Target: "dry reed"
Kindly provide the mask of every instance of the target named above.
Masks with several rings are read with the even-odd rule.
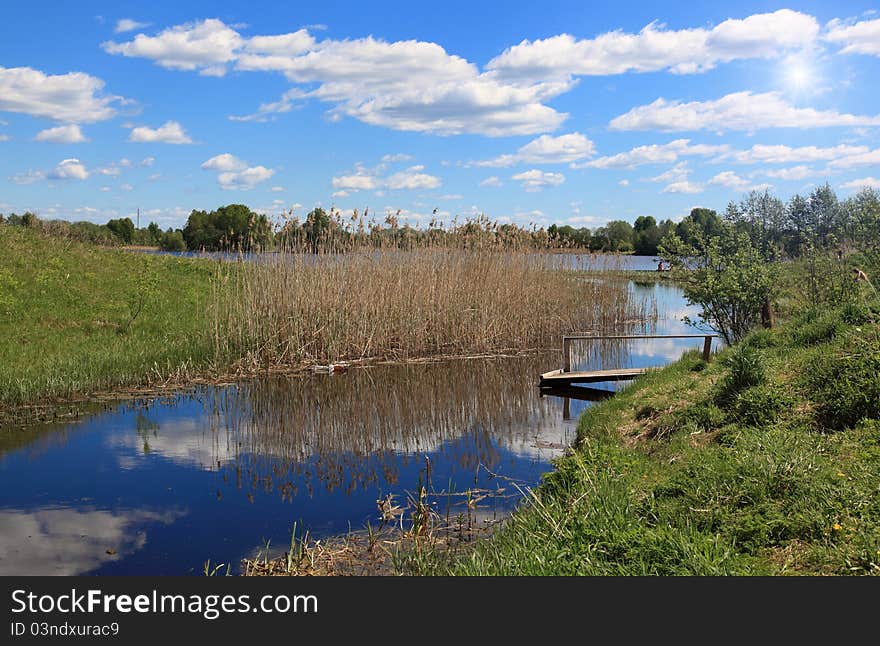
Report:
[[[632,296],[624,281],[587,279],[577,271],[563,270],[545,254],[490,245],[433,243],[429,240],[412,249],[361,247],[333,253],[306,253],[307,247],[251,256],[243,262],[218,261],[213,313],[215,349],[219,361],[238,360],[240,368],[251,369],[273,366],[302,367],[308,365],[368,359],[393,359],[512,351],[553,347],[562,334],[578,331],[619,332],[652,317],[651,305]]]

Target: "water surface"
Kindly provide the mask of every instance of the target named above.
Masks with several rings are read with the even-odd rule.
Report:
[[[538,394],[537,374],[560,367],[559,351],[532,356],[405,365],[380,365],[336,375],[275,376],[222,387],[205,387],[154,400],[116,404],[77,423],[15,431],[0,438],[0,574],[201,574],[205,562],[238,564],[270,541],[274,546],[288,545],[294,521],[317,537],[341,533],[378,521],[377,500],[391,494],[399,504],[423,484],[442,514],[445,494],[479,487],[499,494],[483,502],[482,517],[504,516],[521,500],[517,488],[533,487],[575,437],[576,418],[591,402]],[[702,341],[663,339],[578,349],[574,368],[660,365],[678,357],[685,347],[698,347]],[[662,316],[656,332],[670,334],[691,332],[679,319],[686,309],[679,289],[665,284],[630,285],[636,295],[657,298]]]

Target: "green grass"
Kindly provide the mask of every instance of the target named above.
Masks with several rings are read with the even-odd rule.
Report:
[[[580,419],[578,448],[562,459],[500,531],[466,552],[445,558],[438,556],[406,560],[410,571],[425,574],[500,575],[665,575],[880,574],[880,316],[863,303],[854,315],[852,305],[800,317],[777,330],[759,332],[705,366],[696,354],[638,380],[621,394],[588,410]]]
[[[187,368],[198,369],[207,365],[212,355],[206,304],[211,294],[212,263],[205,261],[125,252],[43,235],[18,227],[0,226],[0,359],[0,408],[55,399],[64,399],[121,386],[136,386],[165,379]],[[142,310],[132,322],[132,314],[142,300]]]

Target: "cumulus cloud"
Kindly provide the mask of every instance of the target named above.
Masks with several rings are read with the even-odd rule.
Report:
[[[154,164],[155,160],[155,157],[151,156],[146,156],[139,164],[139,166],[144,167],[150,167]]]
[[[442,186],[442,181],[439,177],[425,173],[423,165],[416,165],[382,178],[378,174],[378,169],[368,169],[359,164],[353,173],[339,176],[332,178],[332,186],[339,191],[344,191],[346,194],[362,190],[375,190],[379,189],[404,190],[434,189]]]
[[[703,192],[704,188],[701,184],[691,182],[688,180],[683,180],[681,181],[673,182],[662,189],[662,193],[677,193],[694,194]]]
[[[168,121],[161,126],[155,129],[143,126],[132,128],[128,140],[129,142],[148,143],[187,144],[193,143],[191,139],[186,133],[181,124],[175,121]]]
[[[527,171],[513,175],[511,179],[520,182],[524,190],[528,192],[536,192],[548,187],[559,186],[565,181],[565,177],[562,173],[550,172],[546,172],[536,169],[532,169]]]
[[[740,59],[767,59],[779,57],[790,51],[811,47],[817,40],[819,25],[812,16],[786,9],[771,13],[757,14],[741,19],[728,19],[710,29],[700,28],[669,30],[653,21],[636,34],[619,31],[607,32],[590,39],[578,39],[568,33],[534,41],[524,40],[490,61],[487,67],[505,78],[532,80],[577,75],[605,75],[666,70],[679,74],[704,72],[722,63]]]
[[[124,18],[117,21],[117,22],[113,32],[118,34],[132,31],[144,28],[150,26],[150,23],[139,22],[131,19]]]
[[[314,99],[331,104],[331,117],[349,116],[370,124],[402,130],[443,134],[476,133],[492,136],[535,134],[555,130],[566,117],[543,102],[571,88],[568,81],[519,85],[501,82],[493,74],[483,72],[463,58],[446,52],[439,44],[414,40],[389,42],[370,37],[344,40],[317,40],[306,30],[271,36],[242,37],[237,31],[216,18],[171,27],[153,36],[140,34],[128,42],[107,42],[102,45],[108,53],[149,59],[164,67],[221,76],[233,65],[239,70],[280,72],[296,85],[308,85],[308,90],[293,88],[275,102],[262,104],[256,114],[232,117],[236,120],[267,120],[272,114],[290,111],[296,99]]]
[[[847,22],[836,19],[829,22],[827,26],[827,33],[823,36],[826,40],[843,46],[839,53],[850,54],[860,54],[880,56],[880,19],[866,20],[858,22]]]
[[[153,36],[138,34],[133,40],[123,43],[109,41],[102,43],[103,50],[111,54],[118,54],[129,57],[138,57],[151,59],[161,66],[170,69],[193,71],[198,70],[202,75],[221,76],[226,73],[226,64],[235,59],[237,49],[242,46],[243,40],[238,32],[216,19],[207,19],[202,21],[170,27]]]
[[[797,181],[818,175],[816,171],[805,165],[800,165],[789,168],[775,169],[764,170],[763,174],[769,177],[790,181]]]
[[[734,171],[723,171],[714,176],[709,180],[708,184],[727,187],[738,191],[757,190],[763,190],[771,188],[771,184],[755,184],[750,181],[739,176]]]
[[[752,131],[767,128],[809,128],[843,126],[880,126],[880,116],[865,116],[842,113],[832,110],[818,110],[811,108],[798,108],[792,105],[778,92],[754,93],[750,91],[729,94],[717,100],[684,102],[659,98],[650,104],[636,107],[610,121],[610,129],[618,130],[696,131],[701,130],[725,131],[729,130]]]
[[[853,157],[869,152],[868,147],[843,144],[831,147],[819,147],[813,146],[793,147],[785,145],[770,145],[756,144],[749,149],[742,151],[735,151],[726,156],[730,160],[745,164],[764,163],[775,163],[779,164],[805,162],[828,161]]]
[[[120,98],[101,95],[105,84],[101,79],[81,72],[73,72],[57,75],[48,75],[38,70],[28,67],[8,68],[0,67],[0,111],[16,112],[67,123],[93,123],[111,118],[117,113],[111,104]]]
[[[567,163],[574,162],[592,156],[595,152],[595,146],[593,142],[578,132],[557,136],[543,135],[520,147],[515,154],[505,154],[489,160],[472,162],[468,165],[483,167],[508,167],[519,163],[538,164]]]
[[[867,177],[846,182],[840,185],[843,188],[853,190],[858,190],[864,188],[871,188],[876,190],[880,190],[880,179],[869,176]]]
[[[77,158],[69,158],[61,161],[48,175],[49,179],[64,180],[84,180],[89,177],[89,173],[84,165]]]
[[[247,163],[233,155],[229,153],[222,153],[211,158],[202,163],[201,168],[204,170],[214,170],[223,172],[234,171],[239,171],[247,168]]]
[[[503,183],[498,176],[490,176],[479,183],[479,187],[499,187],[503,186]]]
[[[874,149],[836,158],[831,161],[828,165],[834,168],[850,168],[860,166],[867,166],[880,165],[880,149]]]
[[[35,136],[35,141],[70,144],[75,143],[88,142],[79,125],[73,124],[44,129]]]
[[[275,174],[275,170],[260,165],[256,166],[251,166],[243,160],[229,153],[222,153],[211,158],[202,163],[201,168],[205,170],[218,171],[217,180],[222,190],[251,190],[258,184],[268,180]]]
[[[684,156],[697,156],[708,157],[726,153],[730,147],[726,145],[692,144],[690,139],[678,139],[667,143],[637,146],[628,151],[609,156],[602,157],[573,166],[576,168],[589,167],[608,169],[613,168],[632,169],[642,165],[651,164],[672,163]]]

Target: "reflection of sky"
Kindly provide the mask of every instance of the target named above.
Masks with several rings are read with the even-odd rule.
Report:
[[[139,528],[148,523],[170,523],[179,517],[179,513],[118,510],[113,512],[84,508],[80,510],[50,507],[28,511],[16,509],[0,509],[0,575],[26,574],[31,575],[76,575],[94,570],[104,563],[123,558],[144,547],[147,535]]]
[[[439,364],[407,369],[392,367],[277,384],[260,396],[260,388],[239,386],[164,399],[146,406],[124,405],[65,428],[62,433],[37,434],[31,444],[0,454],[0,573],[47,574],[200,574],[205,561],[237,564],[261,538],[288,545],[292,523],[308,527],[315,537],[361,528],[367,520],[377,523],[376,499],[392,493],[401,501],[421,483],[436,492],[474,488],[513,490],[507,478],[533,487],[574,438],[577,416],[591,403],[570,399],[568,419],[563,419],[563,399],[539,396],[535,382],[539,373],[559,366],[558,353],[544,357],[471,364],[464,370]],[[679,356],[681,348],[677,341],[657,340],[630,344],[619,357],[634,365],[660,365]],[[656,297],[663,314],[680,318],[685,308],[677,290],[666,285],[632,287],[637,294]],[[490,502],[481,513],[493,515],[512,508],[513,498]],[[688,333],[681,321],[665,320],[658,327],[658,333]],[[243,416],[251,422],[232,423]]]

